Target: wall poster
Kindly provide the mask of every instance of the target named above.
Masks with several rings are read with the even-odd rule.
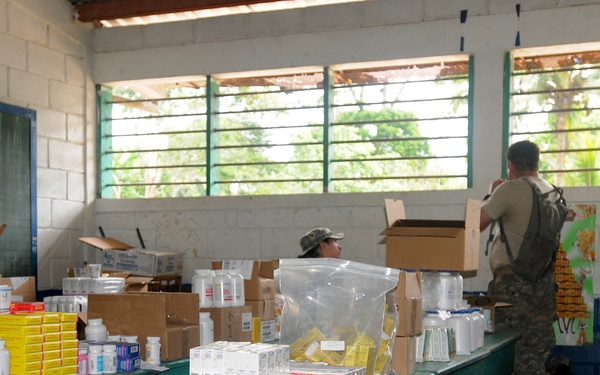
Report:
[[[593,345],[594,303],[593,277],[595,257],[596,205],[592,204],[578,204],[570,207],[570,211],[561,233],[561,243],[555,265],[555,272],[558,285],[558,290],[556,299],[558,320],[554,326],[557,345],[572,346]]]

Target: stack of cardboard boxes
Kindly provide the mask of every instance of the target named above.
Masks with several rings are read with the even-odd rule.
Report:
[[[244,278],[245,306],[235,307],[202,309],[203,312],[210,312],[215,326],[215,341],[226,341],[271,342],[277,340],[277,331],[275,323],[275,293],[274,272],[278,267],[278,260],[241,260],[213,261],[212,270],[227,269],[239,269]]]
[[[110,335],[137,335],[141,348],[145,347],[146,341],[149,336],[160,337],[161,351],[161,361],[171,361],[188,357],[190,349],[199,345],[200,341],[199,314],[199,295],[194,293],[134,293],[120,294],[92,294],[88,296],[88,309],[87,318],[102,318]]]
[[[391,368],[399,375],[406,375],[414,373],[416,366],[416,357],[415,353],[416,345],[416,337],[422,333],[422,305],[421,282],[421,273],[401,271],[399,277],[399,281],[396,291],[396,300],[398,308],[399,321],[392,355]]]
[[[436,270],[457,271],[465,273],[477,271],[479,263],[480,239],[479,223],[481,202],[476,200],[468,199],[466,204],[464,220],[422,220],[406,219],[403,201],[390,199],[385,201],[385,206],[388,227],[380,233],[385,236],[386,250],[386,266],[406,270]],[[403,272],[397,291],[397,297],[400,315],[400,324],[392,361],[392,368],[401,375],[413,372],[416,359],[416,338],[422,331],[421,281],[420,272]]]

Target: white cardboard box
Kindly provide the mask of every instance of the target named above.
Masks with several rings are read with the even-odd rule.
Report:
[[[95,247],[96,251],[95,256],[96,262],[102,264],[102,271],[123,271],[128,272],[133,275],[153,277],[174,274],[181,274],[183,267],[182,259],[184,253],[161,250],[154,250],[134,248],[117,240],[111,238],[89,237],[81,237],[80,241]]]

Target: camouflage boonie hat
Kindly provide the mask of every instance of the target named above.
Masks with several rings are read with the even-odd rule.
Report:
[[[343,239],[345,234],[341,233],[334,234],[330,229],[325,227],[313,229],[305,234],[299,241],[303,252],[305,252],[315,247],[325,240],[329,238],[338,239]]]

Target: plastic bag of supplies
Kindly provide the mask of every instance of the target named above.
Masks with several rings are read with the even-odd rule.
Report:
[[[395,291],[399,277],[399,270],[333,258],[296,258],[294,259],[282,259],[275,276],[277,292],[283,300],[283,308],[280,323],[280,343],[290,345],[290,359],[299,361],[322,362],[337,366],[364,366],[368,375],[388,373],[398,321]]]

